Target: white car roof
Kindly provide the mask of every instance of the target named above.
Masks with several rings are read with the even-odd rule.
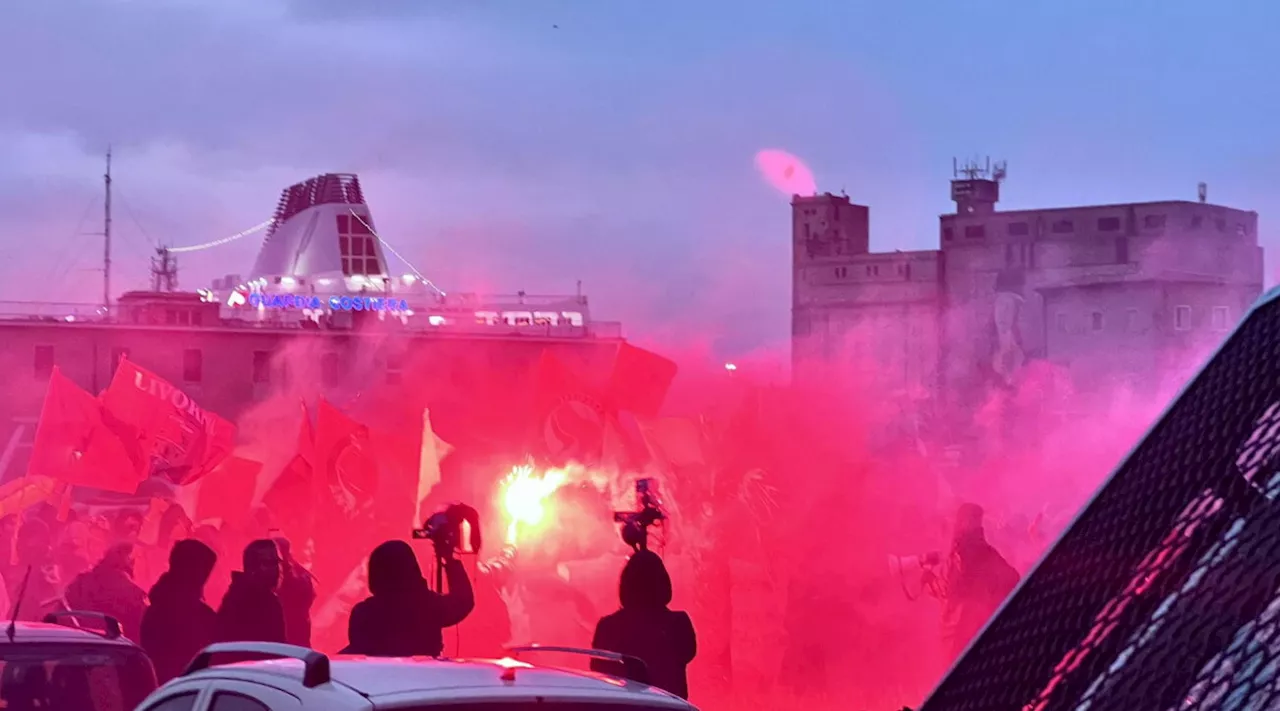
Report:
[[[326,680],[348,688],[370,700],[378,709],[392,709],[402,706],[417,706],[434,702],[549,700],[597,701],[602,703],[640,706],[652,709],[692,709],[688,702],[649,686],[591,672],[532,665],[511,659],[493,660],[452,660],[423,657],[397,658],[338,656],[328,659],[307,649],[312,658],[310,665],[297,657],[207,666],[178,678],[184,681],[198,681],[201,677],[255,681],[283,689],[313,685],[318,692]],[[327,675],[319,671],[318,660],[327,661]],[[309,683],[303,680],[314,672],[315,676]]]

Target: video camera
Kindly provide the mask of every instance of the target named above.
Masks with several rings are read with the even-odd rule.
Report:
[[[630,512],[614,512],[613,521],[622,525],[621,534],[623,541],[637,551],[647,549],[648,530],[650,526],[666,521],[667,517],[663,509],[657,481],[651,478],[642,478],[637,480],[635,486],[638,510]]]
[[[478,553],[481,546],[481,534],[478,512],[471,506],[461,503],[452,503],[439,510],[426,519],[422,528],[412,530],[412,537],[417,540],[430,540],[434,544],[438,557],[446,558],[463,551],[461,527],[464,522],[468,524],[470,529],[469,546],[465,552]]]

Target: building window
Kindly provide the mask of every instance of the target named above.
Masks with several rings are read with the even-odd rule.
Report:
[[[185,349],[183,357],[183,381],[189,383],[197,383],[202,382],[203,374],[203,359],[202,352],[198,349]]]
[[[1212,311],[1211,321],[1213,330],[1218,331],[1224,331],[1228,330],[1228,308],[1224,306],[1215,306]]]
[[[1026,222],[1014,222],[1008,224],[1007,233],[1011,236],[1025,236],[1029,235],[1029,224]]]
[[[1188,305],[1180,305],[1175,307],[1174,324],[1175,330],[1182,331],[1191,329],[1191,307]]]
[[[874,266],[867,266],[866,271],[867,275],[872,276],[879,276],[879,270],[878,266],[872,265]]]
[[[1097,220],[1097,227],[1098,231],[1105,232],[1119,231],[1121,227],[1121,220],[1117,217],[1102,217]]]
[[[1091,327],[1094,332],[1099,332],[1103,330],[1104,322],[1103,313],[1099,311],[1093,311],[1091,314]]]
[[[1058,331],[1064,333],[1068,332],[1068,318],[1066,313],[1058,313],[1056,316],[1056,326]]]
[[[345,214],[339,214],[337,218],[340,253],[344,275],[380,275],[381,270],[377,258],[375,239],[370,229],[361,219]],[[806,223],[806,233],[809,228]]]
[[[339,356],[335,353],[330,352],[323,355],[321,359],[321,376],[322,384],[327,387],[332,387],[337,385],[340,379]]]
[[[254,351],[252,363],[252,382],[256,384],[259,383],[270,383],[270,377],[271,353],[268,351]]]
[[[1074,232],[1074,224],[1072,220],[1068,219],[1062,219],[1053,222],[1051,228],[1053,233],[1060,234],[1066,234]]]
[[[45,378],[50,376],[55,364],[54,351],[54,347],[50,345],[37,345],[34,351],[34,375],[38,378]]]
[[[966,238],[980,238],[985,237],[985,225],[969,225],[964,228],[964,233]]]
[[[1163,229],[1166,221],[1166,215],[1162,214],[1150,214],[1144,216],[1143,221],[1144,228],[1151,229]]]
[[[1130,260],[1129,247],[1129,243],[1127,237],[1118,237],[1115,239],[1116,261],[1121,264],[1128,264]]]
[[[944,242],[953,240],[953,229],[950,227],[944,227],[942,230],[942,238]]]
[[[398,384],[402,381],[403,355],[399,353],[388,354],[387,361],[386,383],[390,384]]]
[[[912,264],[908,263],[904,265],[903,272],[904,276],[908,279],[912,278],[911,277],[911,265]]]
[[[1139,310],[1135,308],[1129,308],[1126,312],[1126,331],[1130,333],[1139,333]]]
[[[129,358],[130,354],[130,349],[125,347],[116,347],[112,349],[110,357],[110,366],[113,370],[118,367],[121,361]]]

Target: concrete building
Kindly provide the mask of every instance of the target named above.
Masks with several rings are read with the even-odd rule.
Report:
[[[992,170],[969,166],[951,182],[955,213],[940,216],[939,249],[919,252],[872,253],[869,248],[867,209],[833,194],[793,199],[793,357],[798,378],[811,358],[842,358],[875,368],[877,384],[908,392],[924,387],[937,400],[963,409],[983,401],[994,387],[1012,387],[1029,362],[1040,358],[1067,368],[1079,388],[1101,388],[1121,382],[1136,388],[1153,387],[1162,369],[1202,356],[1225,335],[1263,289],[1263,260],[1254,213],[1207,203],[1203,185],[1200,201],[1172,201],[1007,211],[997,210],[1003,167]]]

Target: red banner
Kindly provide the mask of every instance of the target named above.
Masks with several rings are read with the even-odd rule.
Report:
[[[610,412],[605,402],[584,379],[560,359],[544,350],[537,368],[537,390],[535,395],[536,425],[530,448],[533,454],[554,467],[573,462],[589,465],[598,463],[603,455],[606,426]]]
[[[186,394],[165,380],[127,360],[122,359],[108,388],[101,396],[102,405],[108,416],[138,439],[147,462],[146,474],[164,476],[177,484],[191,483],[209,472],[229,456],[234,444],[236,429],[233,424],[213,413],[203,409]]]
[[[244,516],[250,509],[262,463],[233,455],[226,460],[201,481],[195,516],[197,521],[218,518],[225,520]]]
[[[607,391],[612,404],[616,409],[625,410],[644,417],[653,417],[658,414],[678,370],[675,362],[654,353],[623,342],[617,352]]]
[[[137,457],[132,456],[128,445],[133,441],[123,440],[108,427],[97,399],[65,377],[56,367],[51,375],[37,431],[27,474],[31,476],[43,476],[69,484],[132,494],[145,477]]]

